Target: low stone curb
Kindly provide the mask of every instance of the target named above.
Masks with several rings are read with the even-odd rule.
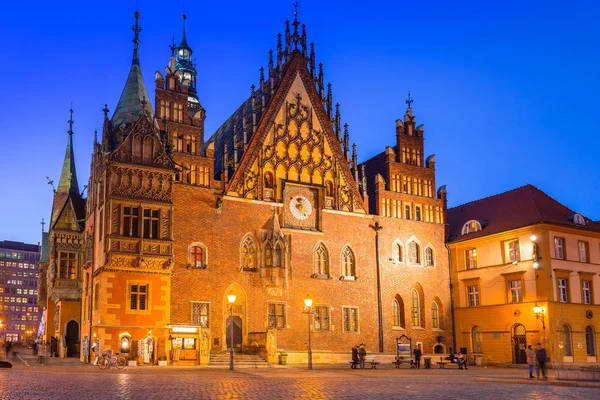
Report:
[[[578,381],[566,381],[551,379],[547,380],[527,379],[503,378],[476,377],[474,381],[479,382],[502,383],[522,384],[547,385],[575,387],[600,388],[600,382]]]

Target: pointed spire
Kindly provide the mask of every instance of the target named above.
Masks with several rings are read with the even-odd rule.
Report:
[[[340,104],[336,102],[335,123],[335,131],[338,142],[339,141],[341,140],[341,123]]]
[[[359,184],[359,178],[358,167],[357,158],[356,145],[357,144],[353,143],[352,148],[352,161],[354,178],[356,183]]]
[[[182,15],[182,21],[183,19],[182,26],[182,39],[180,45],[181,46],[185,45],[186,46],[187,46],[186,33],[186,26],[185,22],[187,17],[185,13],[183,14]]]
[[[269,78],[272,78],[273,76],[274,69],[273,54],[273,49],[269,50],[269,62],[268,66],[269,72]]]
[[[310,45],[310,61],[309,59],[310,65],[310,73],[313,80],[316,79],[315,60],[314,42],[311,42]]]
[[[73,110],[71,107],[69,121],[68,140],[62,169],[58,187],[56,192],[59,193],[79,194],[75,165],[72,136],[73,136]]]
[[[331,89],[332,85],[331,83],[328,83],[327,88],[327,111],[328,119],[331,121],[333,117],[332,116],[333,107],[332,106],[332,93]]]
[[[125,125],[131,124],[138,120],[143,111],[152,118],[154,114],[150,103],[146,102],[142,109],[141,99],[149,99],[142,75],[139,63],[138,44],[139,46],[139,33],[142,29],[138,22],[140,15],[138,11],[134,12],[135,24],[133,27],[134,33],[134,58],[127,81],[110,122],[114,131]],[[112,144],[118,144],[119,140],[114,140]]]
[[[291,38],[289,23],[291,21],[287,20],[285,22],[286,25],[285,36],[286,41],[285,46],[286,46],[285,51],[285,55],[288,56],[289,56],[290,52]]]
[[[323,63],[319,63],[319,76],[318,80],[319,94],[321,98],[324,102],[325,99],[324,92],[324,80],[323,67]]]
[[[132,65],[139,65],[139,48],[138,50],[140,40],[139,39],[139,32],[141,32],[142,28],[139,24],[139,21],[140,13],[136,10],[134,14],[135,21],[135,25],[131,28],[134,32],[134,37],[133,41],[134,45],[133,57],[132,61]]]
[[[277,47],[277,67],[278,71],[281,71],[283,57],[282,42],[282,34],[278,32]]]
[[[361,165],[362,181],[362,190],[363,198],[366,198],[367,194],[367,180],[365,172],[365,164],[363,164]]]
[[[348,125],[347,122],[344,126],[344,151],[345,157],[348,162],[350,161],[349,144],[349,132]]]

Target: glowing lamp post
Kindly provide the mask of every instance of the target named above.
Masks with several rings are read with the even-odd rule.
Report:
[[[234,369],[234,360],[233,339],[233,303],[234,305],[236,299],[236,295],[232,294],[228,295],[228,301],[230,305],[230,324],[231,328],[230,329],[230,364],[229,369],[232,370]]]
[[[312,359],[311,336],[311,315],[313,314],[312,310],[312,306],[313,300],[309,298],[305,298],[304,301],[305,305],[305,309],[304,314],[305,312],[308,316],[308,369],[312,370],[313,368],[312,363]]]

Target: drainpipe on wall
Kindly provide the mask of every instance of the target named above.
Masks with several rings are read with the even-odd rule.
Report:
[[[456,333],[455,322],[453,289],[452,272],[451,256],[451,252],[448,244],[445,244],[448,254],[448,266],[449,270],[450,298],[451,316],[452,324],[452,329],[453,341],[452,339],[453,350],[456,351]]]

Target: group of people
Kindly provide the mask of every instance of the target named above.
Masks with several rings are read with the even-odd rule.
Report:
[[[364,343],[359,344],[361,345],[356,345],[352,347],[352,363],[351,368],[353,369],[357,369],[359,365],[361,369],[364,369],[365,361],[367,353]]]
[[[529,370],[529,378],[534,380],[533,372],[534,366],[537,366],[536,373],[537,378],[540,379],[540,372],[541,372],[543,379],[547,379],[546,368],[546,363],[548,360],[546,349],[540,344],[542,343],[537,343],[537,347],[535,351],[532,349],[532,345],[528,345],[525,351]]]
[[[467,364],[467,360],[464,355],[460,352],[451,352],[449,356],[447,358],[451,363],[455,363],[457,364],[459,369],[463,369],[467,370],[468,368]]]

